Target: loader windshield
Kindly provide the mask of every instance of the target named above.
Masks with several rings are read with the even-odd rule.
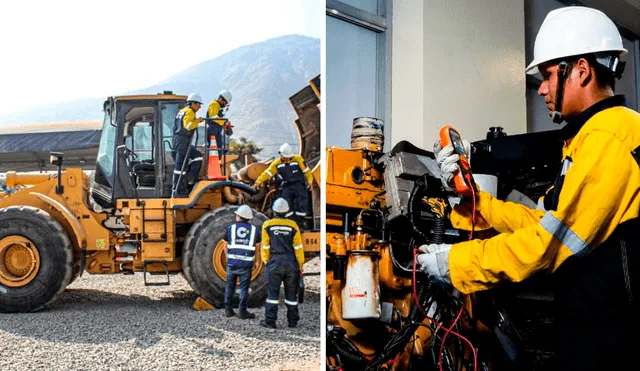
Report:
[[[112,184],[112,178],[114,163],[114,159],[116,136],[116,127],[111,124],[111,118],[109,110],[105,110],[105,114],[101,136],[99,150],[97,158],[97,164],[101,169],[106,179]]]

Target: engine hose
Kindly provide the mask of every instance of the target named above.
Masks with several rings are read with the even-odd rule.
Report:
[[[423,239],[425,243],[429,243],[429,239],[418,227],[415,221],[414,209],[415,205],[415,201],[419,190],[425,188],[421,181],[416,181],[410,195],[408,205],[408,209],[409,219],[412,229]]]
[[[364,354],[360,353],[356,353],[355,351],[348,349],[341,344],[340,343],[339,339],[333,338],[333,341],[327,341],[332,347],[340,356],[355,362],[362,363],[367,361]]]
[[[383,350],[374,357],[367,365],[364,371],[370,371],[379,370],[381,366],[389,360],[393,359],[398,353],[402,351],[411,337],[419,326],[417,323],[409,323],[392,336]]]
[[[422,306],[427,297],[430,287],[429,282],[418,285],[419,287],[417,294],[417,302]],[[410,310],[409,317],[412,322],[422,322],[424,319],[424,314],[419,309],[417,305],[413,302]]]
[[[432,242],[430,243],[437,244],[442,244],[444,241],[444,235],[445,223],[444,218],[440,217],[437,217],[433,225],[433,233]]]

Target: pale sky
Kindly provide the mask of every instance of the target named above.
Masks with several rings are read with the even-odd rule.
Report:
[[[101,98],[153,85],[191,66],[216,57],[241,46],[288,34],[297,34],[320,38],[321,26],[325,16],[322,0],[188,0],[184,1],[116,0],[97,1],[77,0],[24,1],[1,1],[0,7],[0,114],[13,112],[44,103],[60,102],[83,98]]]

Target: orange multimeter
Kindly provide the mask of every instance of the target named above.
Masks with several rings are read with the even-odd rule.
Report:
[[[458,162],[460,170],[455,173],[453,179],[456,192],[463,197],[474,197],[475,184],[472,176],[470,166],[461,136],[457,130],[452,127],[447,125],[440,129],[439,136],[442,148],[446,147],[448,145],[452,145],[454,149],[454,153],[458,154],[460,158]]]

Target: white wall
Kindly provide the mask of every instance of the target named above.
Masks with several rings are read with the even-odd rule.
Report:
[[[442,125],[453,125],[470,141],[484,139],[489,126],[502,126],[508,134],[526,133],[525,78],[524,1],[483,0],[458,0],[454,1],[434,0],[405,0],[393,2],[392,39],[392,102],[391,145],[405,139],[425,149],[430,149]]]
[[[393,2],[393,6],[391,31],[392,36],[391,49],[392,58],[391,95],[391,109],[392,115],[391,138],[384,139],[390,150],[394,144],[402,140],[407,140],[419,146],[424,142],[423,136],[424,132],[423,125],[425,121],[424,108],[425,87],[424,82],[424,9],[424,0],[405,0]]]

